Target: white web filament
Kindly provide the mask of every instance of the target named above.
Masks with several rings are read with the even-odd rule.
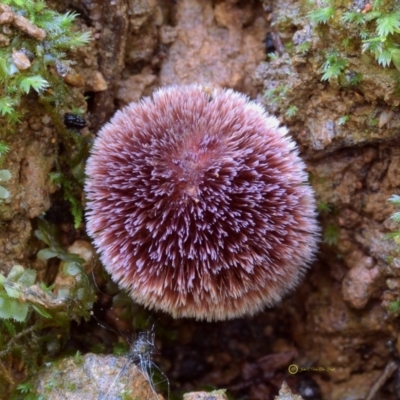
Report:
[[[128,359],[113,381],[104,397],[100,400],[110,400],[109,396],[113,388],[120,378],[126,371],[130,362],[136,365],[144,377],[148,382],[151,390],[153,394],[152,399],[147,400],[158,400],[159,398],[156,390],[156,386],[167,381],[168,393],[167,395],[169,399],[169,393],[170,391],[168,378],[166,376],[157,366],[152,360],[152,354],[154,354],[155,342],[155,334],[153,330],[154,326],[151,330],[139,333],[138,338],[133,343],[128,354]],[[154,383],[154,370],[157,370],[164,379]]]

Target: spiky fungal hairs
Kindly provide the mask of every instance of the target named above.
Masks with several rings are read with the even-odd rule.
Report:
[[[164,310],[176,317],[193,317],[197,319],[220,320],[253,314],[277,302],[300,282],[315,254],[319,235],[313,191],[307,182],[307,175],[296,145],[275,117],[267,115],[263,107],[238,92],[196,85],[163,87],[140,102],[130,104],[116,114],[100,131],[92,149],[86,168],[87,230],[101,256],[102,261],[112,278],[128,291],[134,300],[152,309]]]

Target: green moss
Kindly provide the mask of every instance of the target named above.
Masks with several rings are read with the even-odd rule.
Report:
[[[322,8],[318,8],[310,12],[309,13],[308,15],[312,23],[317,25],[318,24],[325,24],[334,16],[335,12],[335,8],[333,7],[324,7]]]
[[[294,105],[290,105],[285,114],[285,116],[289,118],[293,117],[297,114],[298,110],[298,107]]]
[[[25,30],[14,28],[9,38],[9,45],[4,47],[0,48],[0,81],[2,88],[0,92],[0,115],[5,123],[3,132],[12,132],[14,124],[19,122],[27,110],[27,106],[22,103],[23,96],[27,95],[35,91],[40,100],[53,104],[56,110],[62,107],[69,89],[62,77],[62,73],[52,73],[52,71],[59,71],[63,68],[67,71],[72,62],[69,58],[67,52],[88,43],[91,35],[87,32],[78,32],[73,29],[73,24],[77,15],[73,13],[60,14],[47,8],[44,2],[40,0],[3,0],[3,4],[9,5],[14,13],[24,17],[26,21],[34,25],[38,32],[44,32],[45,37],[34,33],[28,34]]]
[[[295,47],[295,52],[298,54],[305,55],[309,51],[311,47],[311,43],[307,41],[304,42],[300,44]]]
[[[349,118],[349,116],[347,115],[343,115],[345,116],[340,117],[338,121],[338,125],[343,126],[341,125],[345,125],[348,122]]]
[[[135,396],[136,397],[132,397],[131,393],[129,391],[125,391],[125,390],[120,393],[121,399],[122,400],[140,400]]]
[[[321,201],[317,205],[317,209],[319,213],[331,213],[332,211],[332,209],[329,203]]]
[[[72,392],[76,390],[76,384],[70,382],[65,385],[67,386],[65,386],[68,392]]]
[[[79,366],[79,365],[83,365],[84,360],[82,356],[82,355],[79,350],[75,353],[74,358],[74,360],[75,364]]]
[[[327,54],[324,63],[322,64],[321,71],[322,75],[321,80],[323,81],[330,80],[333,78],[338,78],[342,73],[345,69],[348,63],[346,59],[341,57],[337,51],[332,51]]]
[[[18,265],[14,266],[7,276],[0,275],[0,357],[6,357],[11,363],[8,371],[6,362],[3,366],[4,370],[0,376],[0,385],[8,374],[10,378],[8,383],[10,388],[15,385],[11,378],[12,358],[24,359],[25,369],[28,376],[35,372],[38,366],[43,360],[43,353],[49,357],[60,348],[63,342],[68,336],[71,319],[79,322],[83,318],[88,320],[95,298],[94,287],[83,269],[83,260],[76,255],[68,253],[60,243],[57,228],[43,220],[39,220],[38,228],[34,234],[48,246],[40,251],[37,256],[42,260],[57,258],[61,261],[61,269],[60,273],[64,278],[60,284],[48,287],[42,283],[36,283],[36,271]],[[82,362],[82,358],[78,352],[74,358],[76,363]],[[52,390],[53,386],[51,381],[47,390]]]
[[[367,120],[367,125],[371,127],[375,127],[378,126],[379,120],[378,118],[374,118],[372,117]]]
[[[400,13],[397,3],[393,1],[374,1],[372,10],[357,10],[353,8],[348,8],[348,4],[331,0],[326,0],[320,8],[315,8],[316,3],[312,1],[307,3],[311,10],[307,15],[313,25],[320,28],[325,40],[329,41],[330,37],[334,38],[339,34],[346,38],[339,44],[336,39],[331,41],[336,45],[327,52],[321,68],[322,80],[328,80],[339,77],[345,71],[348,64],[347,57],[347,51],[351,48],[353,53],[358,50],[360,57],[364,54],[371,54],[379,65],[386,67],[393,65],[400,71]]]
[[[17,126],[32,109],[31,100],[35,100],[35,112],[50,115],[58,135],[67,156],[60,156],[57,149],[57,176],[53,178],[54,183],[63,190],[64,198],[70,202],[76,228],[81,224],[83,211],[81,204],[84,161],[88,154],[88,141],[76,132],[68,130],[63,123],[63,116],[66,111],[81,110],[83,95],[69,86],[63,79],[68,74],[76,74],[71,67],[73,63],[73,51],[78,47],[87,44],[90,40],[90,32],[80,32],[73,27],[77,14],[73,12],[62,14],[48,8],[43,0],[4,0],[2,8],[9,7],[14,16],[22,18],[27,29],[11,25],[10,33],[7,37],[9,44],[0,48],[0,121],[2,128],[0,135],[0,161],[4,154],[1,150],[8,142],[12,142],[11,136],[17,134]],[[8,197],[8,191],[0,185],[0,199]]]
[[[386,238],[392,239],[398,244],[400,244],[400,230],[389,233]],[[391,203],[398,207],[400,207],[400,196],[396,194],[393,194],[387,201]],[[400,213],[399,211],[392,214],[391,219],[395,221],[396,223],[400,223]]]
[[[324,243],[325,243],[332,246],[337,244],[340,233],[340,229],[337,225],[333,224],[329,224],[324,228],[323,235],[323,239]]]
[[[269,102],[270,103],[275,104],[279,104],[283,101],[290,90],[291,89],[287,86],[282,84],[276,87],[272,88],[268,90],[264,93],[264,98],[268,100]]]
[[[389,303],[388,307],[388,311],[394,314],[398,315],[400,312],[400,300],[397,300],[390,303]]]

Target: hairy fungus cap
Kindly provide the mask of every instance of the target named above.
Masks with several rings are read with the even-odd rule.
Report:
[[[163,87],[150,98],[129,105],[117,113],[99,132],[86,168],[87,218],[88,231],[101,255],[102,262],[115,280],[130,293],[134,300],[151,308],[164,310],[176,317],[194,317],[198,319],[221,320],[254,313],[277,302],[300,281],[316,251],[319,230],[317,222],[312,188],[307,183],[305,165],[299,157],[296,145],[275,117],[268,116],[262,107],[234,90],[211,89],[200,85]]]

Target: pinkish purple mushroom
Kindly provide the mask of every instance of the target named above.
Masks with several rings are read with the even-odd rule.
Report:
[[[138,103],[132,103],[119,112],[103,127],[95,141],[86,169],[87,228],[106,268],[116,282],[128,291],[134,300],[150,308],[166,311],[176,317],[194,317],[198,319],[219,320],[253,314],[276,303],[300,282],[316,252],[319,234],[313,192],[307,181],[307,175],[296,145],[275,117],[269,116],[260,105],[237,92],[198,85],[165,87]]]

